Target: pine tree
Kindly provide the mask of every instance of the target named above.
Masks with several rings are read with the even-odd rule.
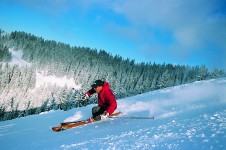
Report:
[[[158,76],[159,75],[155,74],[153,79],[151,80],[151,84],[150,89],[153,90],[157,89],[156,84],[157,86],[157,80]]]
[[[215,68],[211,73],[211,75],[210,73],[211,78],[219,78],[220,76],[220,71],[219,70]]]
[[[5,117],[6,116],[4,116],[6,111],[6,107],[3,105],[1,105],[0,108],[0,121],[3,121]]]
[[[199,79],[197,80],[202,80],[206,79],[208,75],[208,71],[205,65],[202,65],[201,67],[197,78]]]
[[[158,84],[159,88],[164,88],[168,87],[170,78],[168,71],[167,69],[162,75],[159,80]]]

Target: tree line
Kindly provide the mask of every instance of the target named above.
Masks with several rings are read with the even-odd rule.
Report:
[[[31,110],[46,107],[48,107],[40,110],[61,109],[66,110],[74,107],[78,107],[92,103],[96,103],[95,98],[93,98],[86,102],[79,102],[81,93],[89,89],[91,84],[97,79],[105,80],[110,83],[112,88],[118,99],[149,91],[192,82],[199,80],[203,80],[225,76],[224,70],[215,69],[211,72],[209,72],[205,65],[200,66],[176,65],[169,64],[143,63],[135,63],[135,60],[125,59],[117,55],[114,56],[103,50],[92,49],[87,47],[73,47],[67,44],[51,40],[47,40],[25,32],[14,31],[9,34],[0,34],[0,62],[5,62],[0,64],[0,97],[4,102],[0,109],[0,114],[9,114],[15,110],[23,112],[26,110]],[[36,80],[36,73],[38,69],[40,71],[45,70],[45,76],[54,75],[58,77],[66,76],[69,78],[73,78],[76,84],[81,84],[82,88],[73,95],[68,87],[58,87],[55,85],[50,85],[33,90],[35,88]],[[8,49],[10,48],[14,48],[14,50],[22,50],[23,54],[22,58],[26,61],[32,64],[32,66],[22,67],[16,65],[12,66],[8,64],[11,60],[11,55]],[[9,107],[9,103],[13,100],[15,107]],[[32,112],[41,112],[39,111],[29,111]],[[9,117],[0,117],[1,118],[11,118]]]

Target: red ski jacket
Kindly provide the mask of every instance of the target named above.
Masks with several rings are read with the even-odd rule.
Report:
[[[105,81],[102,89],[98,94],[98,105],[102,107],[102,108],[106,110],[106,112],[110,114],[110,115],[114,112],[117,107],[117,104],[116,99],[113,93],[110,88],[110,85],[106,82]],[[97,92],[93,89],[89,90],[86,94],[90,97],[93,94]]]

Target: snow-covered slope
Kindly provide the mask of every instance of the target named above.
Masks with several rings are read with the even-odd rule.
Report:
[[[72,77],[68,79],[66,76],[60,78],[53,75],[45,76],[43,72],[44,72],[43,70],[40,74],[37,70],[36,72],[36,84],[35,88],[43,87],[47,85],[55,85],[59,87],[63,87],[66,86],[70,88],[79,89],[81,88],[81,85],[76,85],[73,78]]]
[[[65,85],[69,87],[69,88],[73,88],[77,89],[81,88],[81,85],[76,85],[73,79],[74,78],[69,78],[69,80],[66,76],[59,78],[55,76],[46,76],[44,75],[44,71],[37,71],[36,69],[36,88],[50,84],[51,85],[55,85],[60,87],[64,87]],[[12,55],[12,60],[8,63],[13,66],[13,65],[17,65],[23,67],[32,67],[30,66],[33,64],[29,63],[23,59],[22,60],[23,52],[24,51],[20,50],[15,51],[14,48],[9,48],[9,51]]]
[[[66,93],[69,93],[72,88],[76,90],[82,89],[80,84],[76,84],[74,78],[65,75],[60,77],[55,75],[48,75],[48,69],[44,69],[40,70],[37,67],[34,71],[33,68],[27,69],[23,69],[19,70],[15,67],[7,71],[3,69],[6,74],[2,76],[3,78],[0,77],[0,80],[5,80],[5,85],[7,82],[9,86],[5,87],[4,85],[0,85],[2,90],[0,93],[0,106],[5,107],[6,111],[11,111],[12,109],[10,103],[13,97],[14,109],[22,110],[26,110],[27,106],[34,107],[40,107],[45,101],[53,96],[54,96],[57,104],[61,102],[60,96],[59,96],[64,89]],[[28,68],[33,66],[33,64],[28,62],[23,59],[23,50],[17,50],[13,47],[8,49],[11,54],[12,58],[8,64],[11,66],[15,65],[21,68]],[[8,63],[4,62],[0,62],[0,66],[4,66]],[[7,77],[11,74],[12,78],[9,82]],[[19,84],[25,86],[23,87],[18,87]],[[35,71],[35,74],[32,72]]]
[[[16,149],[20,150],[31,149],[35,150],[46,149],[118,149],[189,149],[226,149],[226,86],[226,78],[192,83],[186,85],[168,88],[123,99],[118,100],[118,110],[122,111],[124,116],[150,117],[155,115],[155,119],[134,119],[118,118],[101,122],[56,133],[52,132],[51,127],[57,125],[62,121],[85,119],[89,117],[93,104],[86,107],[78,108],[66,112],[62,111],[52,111],[45,113],[3,122],[0,122],[0,137],[1,149],[6,150],[11,150]]]
[[[12,58],[11,62],[8,63],[13,66],[14,65],[25,66],[23,67],[27,66],[29,67],[33,64],[26,62],[26,61],[22,59],[23,53],[23,52],[24,51],[20,50],[15,51],[13,48],[9,48],[9,52],[12,54]]]

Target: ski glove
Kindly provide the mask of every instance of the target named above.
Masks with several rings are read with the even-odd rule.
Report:
[[[84,100],[88,99],[89,98],[88,94],[84,94],[81,99]]]
[[[105,112],[103,112],[105,113],[99,116],[101,116],[101,120],[105,120],[109,117],[109,113]]]

